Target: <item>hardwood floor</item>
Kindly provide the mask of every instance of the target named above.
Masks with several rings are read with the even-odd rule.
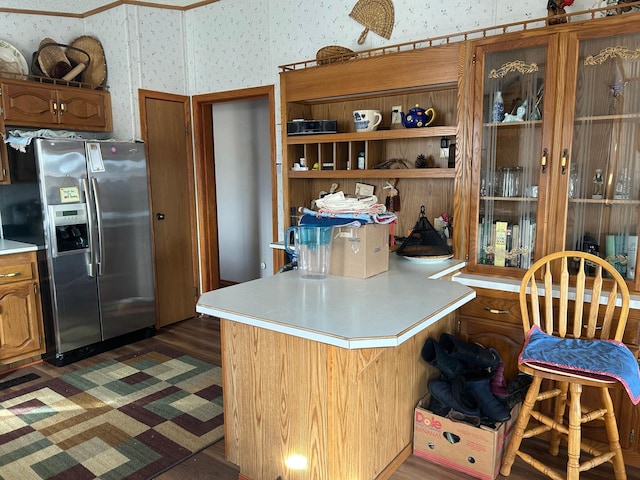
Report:
[[[155,337],[83,360],[64,367],[56,367],[43,363],[29,367],[29,371],[33,371],[44,379],[49,378],[134,351],[142,346],[156,342],[169,345],[184,352],[211,363],[221,365],[219,320],[209,317],[198,317],[162,328]],[[230,480],[239,478],[237,468],[224,460],[224,439],[155,478],[159,480]],[[469,476],[437,465],[415,456],[411,456],[388,478],[392,480],[422,480],[426,478],[436,480],[468,480]],[[498,480],[507,478],[511,480],[535,480],[547,478],[517,458],[509,478],[498,475]],[[541,455],[547,465],[560,468],[564,460],[563,452],[557,457],[545,455],[545,445],[535,440],[528,440],[528,452],[534,452],[537,456]],[[581,475],[580,480],[610,480],[614,478],[613,470],[610,464],[606,464]],[[627,467],[627,476],[629,480],[640,479],[640,468]],[[23,375],[25,371],[16,371],[9,374],[0,374],[0,382]],[[11,388],[19,389],[20,385]],[[11,391],[7,389],[2,392]]]

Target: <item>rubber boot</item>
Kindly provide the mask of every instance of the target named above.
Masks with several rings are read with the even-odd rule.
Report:
[[[446,333],[442,333],[440,337],[440,344],[444,351],[455,358],[465,361],[479,368],[490,372],[494,372],[500,360],[495,350],[491,351],[478,344],[466,342]]]
[[[505,364],[501,360],[498,353],[495,349],[490,349],[490,351],[494,352],[499,359],[495,372],[494,372],[490,382],[490,387],[493,394],[500,399],[503,400],[509,395],[508,386],[506,381],[504,377],[504,372]]]
[[[429,384],[429,390],[432,397],[442,404],[454,410],[470,416],[479,417],[481,413],[479,406],[474,396],[470,393],[453,389],[452,384],[444,380],[432,380]]]
[[[426,362],[440,370],[443,376],[447,379],[453,379],[462,376],[465,372],[465,367],[461,361],[446,354],[439,343],[434,338],[427,338],[422,348],[421,355]]]
[[[491,391],[489,383],[491,378],[488,376],[472,379],[465,379],[465,389],[474,396],[478,406],[483,415],[492,419],[498,422],[504,422],[510,419],[510,413],[506,405],[496,398]]]

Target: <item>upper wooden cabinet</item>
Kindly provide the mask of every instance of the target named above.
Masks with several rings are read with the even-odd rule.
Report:
[[[11,79],[0,79],[0,96],[5,124],[9,126],[22,126],[91,131],[112,131],[111,103],[109,91],[105,91]]]
[[[632,19],[619,15],[578,24],[502,36],[475,41],[472,72],[474,79],[472,127],[472,173],[470,205],[469,271],[519,277],[535,260],[553,251],[575,249],[595,252],[617,265],[634,290],[640,290],[638,277],[635,273],[640,200],[640,30]],[[499,99],[501,95],[506,118],[500,117]]]
[[[464,43],[390,53],[303,68],[298,65],[282,67],[281,84],[283,147],[283,196],[285,227],[298,223],[299,207],[310,207],[312,200],[319,198],[321,191],[329,192],[334,184],[346,194],[356,194],[356,182],[372,185],[380,203],[385,204],[389,183],[394,184],[399,192],[400,203],[394,213],[399,217],[395,235],[402,236],[416,224],[422,204],[430,221],[444,213],[455,216],[454,208],[459,204],[454,201],[457,168],[449,165],[448,147],[441,156],[441,143],[456,144],[459,130],[458,99],[460,76],[460,57],[466,46]],[[435,109],[435,120],[430,126],[418,128],[405,128],[400,124],[392,124],[392,110],[398,107],[403,113],[416,106]],[[297,119],[314,120],[336,120],[337,133],[294,135],[287,134],[287,122]],[[383,121],[375,132],[355,132],[353,111],[363,109],[380,110]],[[416,168],[416,158],[421,155],[430,160],[429,168]],[[303,157],[309,171],[292,170]],[[379,168],[386,163],[392,168]],[[365,161],[357,162],[362,154]]]
[[[0,185],[6,184],[10,183],[10,177],[8,161],[7,148],[5,143],[1,141],[0,148]],[[0,134],[4,136],[5,134],[5,129],[4,120],[0,114]]]

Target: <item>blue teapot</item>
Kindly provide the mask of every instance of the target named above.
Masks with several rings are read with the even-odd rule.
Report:
[[[405,128],[410,128],[425,127],[430,125],[434,121],[435,117],[435,110],[432,108],[425,109],[421,108],[416,104],[415,108],[410,109],[407,114],[400,112],[402,120],[402,123]]]

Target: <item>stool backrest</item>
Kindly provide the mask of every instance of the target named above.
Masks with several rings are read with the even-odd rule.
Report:
[[[622,340],[628,317],[630,297],[628,288],[624,279],[614,266],[605,260],[589,253],[577,251],[563,251],[550,254],[535,262],[523,277],[520,288],[520,305],[525,335],[535,324],[548,334],[564,337],[588,339],[609,339]]]

